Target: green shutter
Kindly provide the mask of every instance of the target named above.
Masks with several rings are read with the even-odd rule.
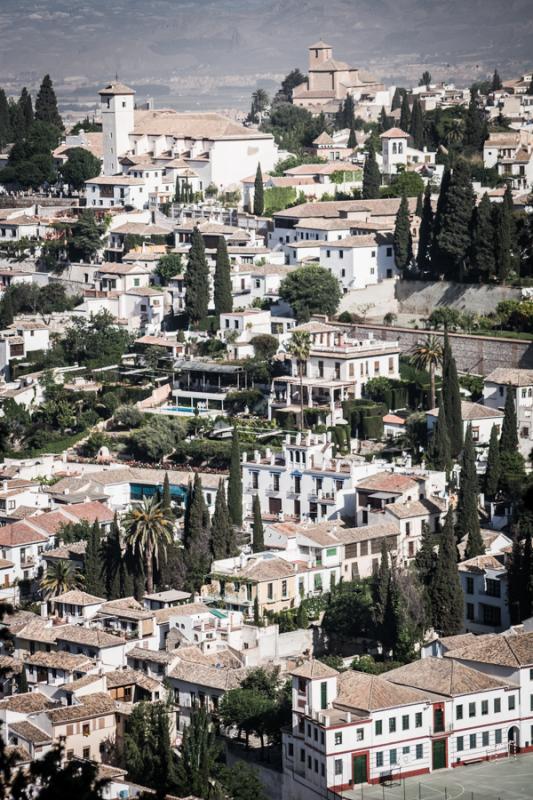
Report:
[[[321,709],[326,709],[327,707],[327,684],[326,682],[322,682],[320,687],[321,693]]]

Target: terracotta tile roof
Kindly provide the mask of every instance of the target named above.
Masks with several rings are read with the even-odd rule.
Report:
[[[73,705],[54,709],[47,712],[47,716],[53,725],[80,720],[112,713],[115,711],[115,704],[108,694],[102,692],[84,696],[77,705]]]
[[[102,679],[102,676],[97,674],[90,674],[82,676],[82,677],[64,684],[63,683],[62,690],[68,693],[73,693],[80,689],[90,685],[99,681]]]
[[[286,561],[280,558],[263,558],[259,556],[249,558],[243,567],[237,566],[233,569],[212,570],[218,574],[227,574],[231,576],[240,576],[249,580],[259,582],[276,579],[289,577],[295,574],[295,569],[293,565]]]
[[[505,681],[498,680],[470,667],[464,665],[452,659],[427,657],[392,670],[386,673],[386,680],[396,684],[449,697],[494,689],[510,685]]]
[[[51,736],[47,733],[30,722],[28,721],[22,721],[9,724],[9,730],[17,736],[35,745],[40,745],[52,742]]]
[[[179,656],[178,650],[173,651],[157,650],[150,650],[150,649],[137,646],[127,652],[127,659],[130,661],[135,659],[141,661],[148,661],[161,664],[169,664],[174,662]]]
[[[112,521],[114,517],[113,511],[108,507],[102,503],[97,501],[91,501],[82,503],[69,505],[62,510],[82,520],[92,523],[97,520],[99,523]]]
[[[338,671],[324,663],[316,659],[309,659],[298,666],[291,671],[291,675],[307,679],[321,679],[333,677],[340,674]]]
[[[500,665],[514,668],[533,665],[533,632],[526,633],[477,637],[474,643],[465,647],[450,650],[445,656],[451,658],[488,664]]]
[[[32,760],[31,756],[27,749],[20,745],[14,746],[6,746],[5,751],[7,756],[12,755],[15,759],[16,764],[31,762]]]
[[[427,698],[421,691],[397,685],[382,677],[350,670],[340,674],[337,680],[338,693],[333,703],[335,707],[341,706],[347,708],[352,708],[358,711],[367,712],[424,702]]]
[[[71,642],[98,648],[103,648],[123,645],[127,641],[121,637],[93,628],[89,628],[76,625],[67,625],[60,628],[57,635],[57,641]]]
[[[133,598],[123,598],[123,599],[111,601],[103,604],[100,610],[99,614],[112,615],[126,619],[137,620],[152,619],[154,616],[154,612],[144,608]]]
[[[41,534],[24,522],[16,522],[4,526],[0,528],[0,546],[8,547],[21,546],[33,543],[48,542],[48,537]]]
[[[59,626],[47,625],[40,617],[35,620],[32,620],[16,631],[16,639],[21,639],[46,643],[55,643],[60,632],[66,626]]]
[[[81,590],[70,590],[57,596],[50,601],[55,604],[60,603],[84,606],[90,606],[105,603],[105,598],[97,597]]]
[[[0,700],[0,710],[5,709],[9,711],[13,711],[19,713],[32,713],[44,711],[55,707],[55,704],[38,691],[21,694],[17,694]]]
[[[74,654],[62,651],[44,652],[46,651],[38,651],[32,655],[25,657],[24,662],[29,665],[37,666],[54,669],[59,669],[70,672],[78,670],[86,670],[94,666],[94,662],[86,656],[79,654]]]
[[[131,95],[135,94],[135,90],[132,89],[123,83],[118,81],[114,81],[107,85],[102,89],[99,92],[100,95]]]
[[[117,670],[112,672],[106,673],[107,686],[108,690],[114,688],[131,685],[137,685],[141,688],[149,692],[157,691],[162,688],[162,683],[146,675],[142,672],[129,668]]]
[[[210,112],[204,113],[179,113],[170,109],[160,109],[156,110],[139,110],[135,112],[134,135],[165,135],[177,138],[213,140],[239,138],[244,139],[271,138],[271,136],[260,132],[254,129],[246,128],[240,124],[219,114]]]
[[[380,135],[380,139],[404,138],[409,138],[409,134],[404,131],[398,127],[394,127],[389,129]]]
[[[400,494],[411,489],[417,489],[417,482],[412,478],[403,474],[383,471],[362,479],[356,485],[357,489],[373,491],[382,491]]]
[[[499,384],[515,386],[516,387],[533,386],[533,370],[524,369],[500,368],[496,368],[485,377],[485,384],[491,382]]]
[[[387,504],[385,509],[387,514],[391,514],[399,519],[407,519],[414,517],[426,516],[429,514],[441,514],[446,510],[445,505],[445,501],[440,498],[428,499],[423,499],[404,503],[399,502]]]
[[[199,686],[224,690],[238,688],[248,672],[247,668],[233,669],[225,667],[208,666],[194,662],[180,661],[174,666],[169,674],[169,677]]]
[[[459,563],[458,570],[462,572],[466,572],[482,574],[488,569],[504,572],[506,571],[503,561],[503,557],[499,557],[489,554],[474,557]]]
[[[339,201],[321,201],[305,203],[277,212],[273,215],[274,219],[279,218],[315,218],[319,217],[342,218],[342,216],[350,213],[367,212],[371,218],[375,216],[396,216],[400,202],[400,198],[381,198],[377,199]],[[408,198],[409,210],[414,213],[416,206],[416,198]],[[348,222],[355,223],[353,219]]]
[[[205,603],[187,603],[177,606],[172,606],[168,608],[157,609],[153,612],[158,623],[162,623],[175,616],[179,617],[202,613],[209,613],[210,609]]]
[[[503,419],[504,413],[498,409],[497,409],[477,403],[461,400],[461,413],[463,421],[494,418],[497,419]],[[427,414],[436,417],[438,416],[438,408],[434,408],[427,412]]]
[[[471,643],[476,638],[473,633],[469,632],[469,633],[454,635],[443,637],[439,637],[438,640],[440,642],[448,649],[459,648]]]

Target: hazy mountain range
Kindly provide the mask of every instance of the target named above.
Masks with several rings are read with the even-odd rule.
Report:
[[[125,81],[151,84],[145,92],[165,96],[181,88],[192,95],[196,89],[215,95],[218,87],[234,86],[248,96],[250,86],[276,80],[294,66],[306,67],[307,45],[321,37],[333,45],[335,57],[376,72],[390,82],[420,73],[420,66],[430,66],[434,75],[466,81],[486,74],[497,65],[502,73],[511,75],[533,62],[533,0],[392,0],[147,0],[0,0],[0,82],[33,84],[46,70],[53,75],[65,102],[72,88],[72,99],[80,100],[80,87],[88,96],[100,82],[117,73]]]

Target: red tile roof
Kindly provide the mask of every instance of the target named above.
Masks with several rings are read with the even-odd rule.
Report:
[[[0,528],[0,546],[10,547],[48,541],[48,537],[41,534],[36,531],[24,522],[18,522],[6,525]]]

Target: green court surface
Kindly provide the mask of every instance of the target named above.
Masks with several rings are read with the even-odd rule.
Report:
[[[375,786],[362,785],[342,792],[342,798],[349,800],[533,800],[533,753],[451,769],[439,770],[427,775],[396,781],[393,785]]]

